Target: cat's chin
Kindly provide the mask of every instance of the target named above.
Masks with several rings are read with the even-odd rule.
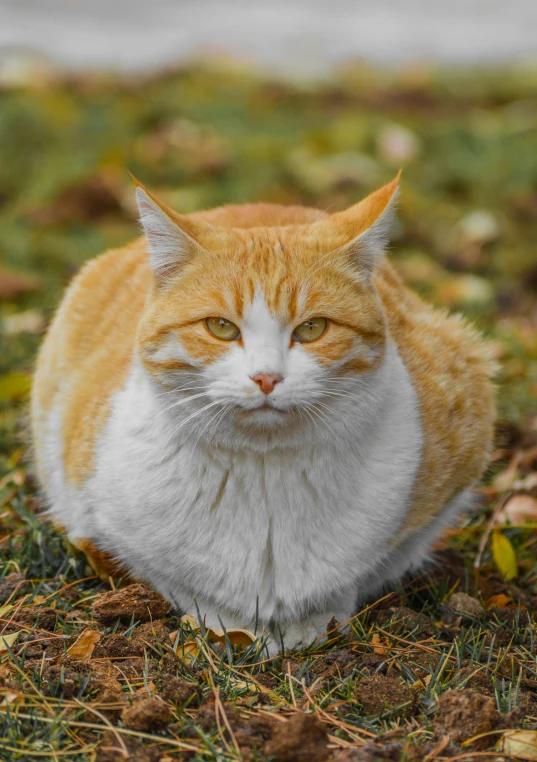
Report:
[[[291,414],[291,410],[281,410],[269,405],[264,405],[259,407],[251,409],[242,409],[237,412],[237,416],[238,420],[249,425],[264,426],[276,426],[280,425],[288,420]]]

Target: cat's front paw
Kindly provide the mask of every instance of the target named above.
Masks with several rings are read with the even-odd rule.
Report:
[[[275,628],[274,633],[274,640],[268,644],[269,652],[271,656],[281,651],[283,641],[283,650],[288,651],[295,651],[309,646],[314,643],[320,643],[326,639],[329,627],[329,623],[333,618],[331,614],[323,615],[300,620],[290,624],[283,629]]]

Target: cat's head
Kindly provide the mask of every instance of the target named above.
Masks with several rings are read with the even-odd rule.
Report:
[[[197,215],[178,215],[140,186],[136,191],[156,285],[138,332],[138,346],[143,365],[168,397],[173,412],[211,430],[210,422],[221,420],[249,430],[278,430],[315,420],[319,427],[332,410],[343,411],[352,389],[372,376],[383,360],[386,343],[385,315],[374,282],[375,267],[382,254],[398,187],[398,178],[347,210],[330,215],[322,214],[312,223],[259,227],[217,227]],[[234,218],[241,212],[235,207]]]

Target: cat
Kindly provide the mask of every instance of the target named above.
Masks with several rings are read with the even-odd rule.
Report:
[[[349,621],[361,601],[424,563],[441,531],[472,503],[471,491],[489,460],[495,411],[491,348],[463,319],[432,308],[406,287],[386,257],[385,248],[399,183],[398,177],[347,210],[330,214],[311,208],[265,204],[227,206],[183,216],[174,212],[138,183],[137,194],[144,237],[88,262],[70,284],[40,350],[32,393],[32,420],[37,470],[51,516],[105,575],[119,569],[151,585],[184,612],[203,617],[208,627],[264,627],[270,638],[269,652],[303,647],[325,634],[329,620]]]

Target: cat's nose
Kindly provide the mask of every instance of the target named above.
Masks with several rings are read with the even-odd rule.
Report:
[[[271,393],[276,385],[284,379],[280,374],[259,373],[253,376],[252,375],[252,380],[258,385],[263,393],[267,395]]]

